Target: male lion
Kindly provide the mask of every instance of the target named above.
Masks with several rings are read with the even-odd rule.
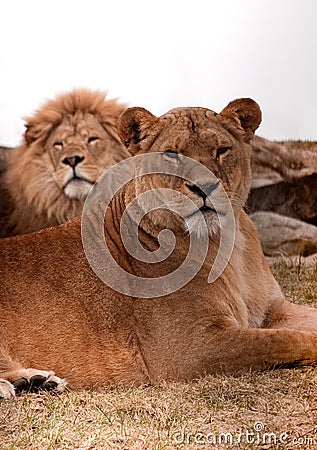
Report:
[[[242,209],[250,187],[250,141],[261,120],[261,111],[252,99],[239,99],[232,102],[219,114],[204,108],[177,108],[158,118],[142,108],[129,108],[120,116],[118,124],[119,135],[131,154],[157,154],[168,168],[182,167],[184,155],[202,164],[216,175],[218,182],[193,171],[194,183],[178,176],[155,173],[134,177],[116,195],[107,209],[103,231],[110,253],[127,275],[155,281],[177,268],[185,259],[192,235],[199,241],[202,228],[201,214],[207,223],[210,237],[205,260],[200,270],[186,285],[175,291],[149,299],[140,294],[133,297],[119,292],[104,284],[91,270],[82,248],[80,219],[76,218],[64,225],[37,233],[1,240],[1,254],[3,270],[0,327],[1,354],[0,359],[2,397],[9,397],[19,390],[40,388],[62,390],[66,379],[72,388],[88,388],[109,383],[124,382],[136,384],[162,379],[191,380],[204,374],[229,373],[317,363],[317,309],[292,304],[286,301],[264,258],[254,225]],[[174,199],[186,220],[164,207],[152,210],[142,218],[137,232],[142,248],[153,255],[159,247],[160,232],[167,227],[173,231],[176,243],[174,250],[167,257],[154,265],[132,256],[124,245],[120,231],[120,224],[125,210],[127,221],[133,223],[139,210],[146,210],[149,205],[144,195],[150,190],[154,199],[165,195],[166,189],[187,197],[189,202]],[[235,219],[235,239],[233,251],[225,269],[213,283],[207,283],[208,274],[216,256],[221,228],[216,226],[217,214],[210,199],[222,185],[229,197]],[[93,234],[99,222],[97,213],[92,208],[83,219],[89,222]],[[103,260],[105,271],[110,267],[110,260]],[[225,209],[219,212],[218,217],[228,214]],[[127,213],[127,205],[136,198],[131,207]],[[98,251],[98,238],[96,234],[96,251]],[[56,377],[51,368],[62,378]]]
[[[60,224],[80,214],[86,197],[92,185],[105,170],[128,155],[117,134],[116,123],[118,117],[125,107],[114,100],[107,100],[102,92],[76,88],[74,91],[60,95],[49,101],[27,120],[23,144],[10,152],[9,165],[1,184],[0,236],[23,234]]]

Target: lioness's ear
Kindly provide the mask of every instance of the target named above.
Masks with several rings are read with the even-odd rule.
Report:
[[[253,100],[249,98],[240,98],[242,99],[237,99],[229,103],[223,110],[220,114],[223,117],[241,127],[244,131],[244,140],[249,143],[253,136],[255,131],[259,126],[262,120],[262,116],[260,108],[258,104]]]
[[[151,128],[159,119],[151,113],[145,109],[140,107],[131,107],[133,108],[128,108],[119,116],[118,123],[118,133],[122,141],[127,148],[130,153],[133,154],[138,150],[138,145],[142,140],[146,138],[149,133]]]

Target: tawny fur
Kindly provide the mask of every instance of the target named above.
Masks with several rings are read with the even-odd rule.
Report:
[[[92,271],[83,253],[80,218],[76,218],[61,226],[25,236],[6,239],[1,241],[2,287],[0,326],[0,340],[3,350],[0,354],[1,377],[5,379],[11,365],[10,381],[22,371],[18,367],[52,370],[59,376],[68,380],[70,387],[90,388],[109,383],[124,382],[138,384],[163,379],[189,380],[207,373],[236,373],[275,367],[317,363],[317,310],[292,304],[286,301],[264,258],[254,225],[242,209],[250,186],[250,140],[261,119],[259,107],[248,98],[230,103],[220,114],[201,108],[174,109],[158,119],[142,108],[129,108],[119,119],[119,134],[132,154],[173,150],[201,162],[221,179],[232,204],[236,221],[236,239],[232,255],[222,275],[211,285],[206,281],[218,248],[219,238],[217,232],[211,233],[207,257],[199,273],[185,286],[172,294],[152,299],[131,298],[109,288]],[[123,188],[107,210],[105,224],[105,238],[114,257],[124,269],[141,277],[160,276],[177,268],[188,250],[188,235],[184,222],[174,214],[161,210],[144,218],[140,226],[139,238],[146,249],[156,251],[158,231],[167,226],[172,229],[176,238],[176,248],[167,260],[153,266],[132,258],[124,248],[118,226],[126,205],[136,196],[150,188],[166,186],[187,194],[200,208],[202,199],[183,181],[159,174],[132,181]],[[229,147],[227,151],[217,158],[217,150]],[[212,220],[210,211],[205,213],[207,224]],[[94,227],[94,215],[91,211],[90,221]]]
[[[11,151],[7,170],[1,183],[1,208],[0,233],[1,237],[32,232],[46,227],[58,225],[80,214],[87,194],[91,186],[105,170],[128,155],[117,134],[116,122],[125,105],[119,103],[115,100],[106,100],[105,93],[83,89],[75,89],[74,91],[62,94],[44,104],[35,114],[26,120],[26,130],[22,145]],[[82,179],[73,180],[73,169],[66,161],[73,157],[82,159],[75,168],[76,176]]]

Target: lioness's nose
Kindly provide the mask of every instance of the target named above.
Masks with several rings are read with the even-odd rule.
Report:
[[[208,195],[209,195],[218,187],[219,183],[219,181],[212,183],[199,183],[191,185],[187,184],[187,187],[194,193],[205,199]]]
[[[74,155],[76,156],[66,157],[61,161],[66,165],[68,165],[74,168],[75,166],[84,160],[84,156],[82,156]]]

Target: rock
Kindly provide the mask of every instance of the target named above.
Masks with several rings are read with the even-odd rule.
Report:
[[[252,189],[272,184],[275,184],[282,181],[291,183],[297,180],[317,173],[317,142],[303,141],[287,141],[283,143],[274,142],[258,136],[256,136],[251,140],[252,152],[251,162],[252,168]]]
[[[13,149],[12,147],[8,147],[0,146],[0,161],[8,161],[10,154]]]
[[[295,219],[270,212],[260,211],[250,215],[257,228],[259,238],[261,242],[264,253],[268,256],[275,256],[283,254],[289,256],[301,254],[307,256],[317,252],[317,227]]]
[[[279,214],[284,215],[316,225],[317,225],[317,173],[296,180],[292,183],[282,181],[276,184],[268,185],[251,190],[248,200],[248,211],[250,214],[259,210],[275,212]]]
[[[317,143],[301,141],[295,142],[275,143],[259,137],[255,137],[252,141],[252,182],[251,191],[247,203],[247,212],[252,213],[259,211],[269,211],[274,212],[317,225]]]
[[[8,163],[12,149],[12,148],[0,146],[0,175],[5,172],[6,168],[7,170]]]

